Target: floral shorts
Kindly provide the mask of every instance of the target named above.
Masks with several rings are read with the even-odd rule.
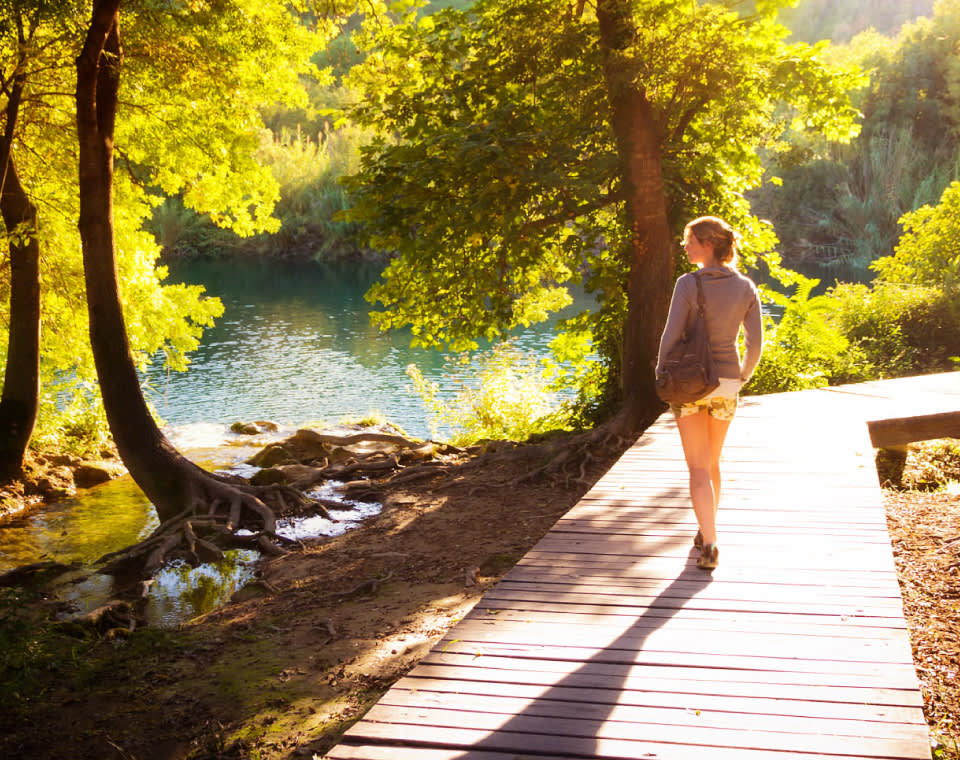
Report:
[[[738,397],[713,396],[708,398],[681,405],[671,405],[671,409],[676,418],[680,418],[698,413],[705,408],[709,415],[720,420],[729,421],[734,418],[738,405]]]

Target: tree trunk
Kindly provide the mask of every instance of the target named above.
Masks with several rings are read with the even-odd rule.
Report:
[[[623,253],[627,279],[628,308],[623,333],[621,368],[622,410],[618,418],[629,428],[639,430],[662,410],[663,406],[655,392],[654,369],[660,338],[669,307],[674,275],[672,237],[668,219],[662,169],[659,129],[652,106],[621,51],[625,51],[635,34],[629,3],[624,0],[598,0],[597,8],[606,88],[611,110],[611,122],[618,148],[622,184],[627,198],[625,212],[629,237]]]
[[[119,291],[113,232],[113,137],[122,54],[119,39],[119,0],[100,0],[94,3],[93,17],[83,50],[77,61],[77,111],[79,146],[80,230],[82,246],[91,343],[108,422],[121,457],[133,477],[156,508],[161,522],[181,512],[190,501],[186,478],[204,472],[180,455],[161,433],[146,405],[128,342]]]
[[[163,471],[164,460],[177,455],[160,432],[145,403],[128,343],[120,298],[113,239],[113,137],[121,59],[118,28],[119,0],[102,0],[94,3],[93,18],[83,50],[77,61],[77,111],[79,146],[80,231],[82,246],[91,343],[108,421],[120,454],[135,480],[154,504],[161,519],[180,510],[172,505],[180,494],[169,493],[176,482],[157,474]]]
[[[286,487],[256,487],[234,484],[202,470],[176,451],[160,431],[146,406],[128,343],[121,304],[113,234],[113,142],[120,69],[122,58],[118,29],[120,0],[95,0],[91,24],[77,64],[76,101],[79,145],[80,229],[92,348],[108,422],[120,455],[131,475],[155,507],[162,524],[153,535],[123,554],[119,563],[140,562],[144,574],[152,574],[172,553],[192,561],[217,554],[216,541],[239,543],[277,554],[274,512],[257,496],[264,496],[285,509],[292,501],[300,506],[311,501]],[[240,526],[256,532],[241,539],[234,534]]]
[[[12,155],[15,130],[24,84],[22,77],[17,77],[10,91],[6,111],[6,127],[0,143],[0,211],[8,234],[10,261],[10,315],[7,356],[2,396],[0,400],[0,484],[21,477],[24,456],[35,425],[38,407],[39,387],[40,299],[39,266],[39,242],[37,236],[37,210],[21,184]]]

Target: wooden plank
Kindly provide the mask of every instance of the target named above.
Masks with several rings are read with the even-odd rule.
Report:
[[[681,610],[669,616],[670,630],[688,630],[706,632],[721,631],[775,634],[799,637],[829,637],[840,639],[893,640],[909,644],[906,627],[893,628],[840,623],[838,618],[830,617],[788,615],[771,615],[758,620],[755,615],[717,613],[692,610]],[[557,629],[555,633],[544,633],[551,636],[561,636],[567,627],[601,628],[610,631],[622,631],[625,623],[637,631],[663,627],[663,620],[649,615],[617,625],[617,618],[609,616],[574,617],[567,613],[534,612],[526,610],[475,608],[463,619],[484,621],[492,618],[553,627]]]
[[[558,679],[556,674],[549,672],[473,667],[464,668],[425,663],[397,684],[396,688],[488,694],[513,694],[532,697],[548,694],[555,698],[567,698],[571,701],[592,702],[609,698],[624,704],[656,704],[696,710],[705,705],[715,708],[738,706],[744,713],[762,703],[775,714],[781,713],[815,715],[825,712],[832,716],[855,715],[863,719],[902,721],[923,724],[922,703],[913,690],[846,686],[817,683],[813,684],[737,681],[730,679],[697,679],[695,675],[709,671],[696,669],[686,677],[630,676],[619,680],[577,671]],[[781,674],[780,681],[787,681],[786,676]]]
[[[756,730],[720,730],[696,726],[679,726],[655,724],[627,724],[616,721],[587,720],[520,715],[509,716],[457,711],[404,709],[377,704],[368,713],[366,719],[350,728],[347,736],[370,739],[385,735],[396,735],[397,728],[402,727],[403,734],[433,743],[486,747],[524,752],[534,751],[561,752],[566,748],[576,753],[592,753],[596,757],[643,757],[649,744],[665,749],[664,745],[720,746],[729,748],[853,755],[865,758],[898,758],[922,760],[929,758],[926,727],[903,726],[896,737],[840,734],[811,734]]]
[[[864,701],[865,690],[858,690],[855,701],[826,701],[813,697],[807,699],[757,695],[703,694],[695,682],[686,681],[687,692],[668,691],[666,683],[656,691],[598,686],[591,688],[561,684],[538,685],[490,680],[450,680],[441,678],[405,677],[395,684],[393,691],[437,695],[449,706],[449,695],[467,698],[474,696],[512,697],[533,700],[547,698],[569,705],[619,705],[640,707],[673,708],[696,713],[718,711],[739,715],[741,726],[750,721],[749,715],[816,718],[925,725],[923,713],[917,706],[905,707]]]
[[[791,671],[751,671],[718,667],[666,666],[651,668],[631,663],[591,661],[585,663],[555,659],[517,658],[501,655],[482,655],[432,651],[410,673],[411,677],[443,676],[466,681],[481,680],[502,676],[505,682],[576,685],[592,688],[620,685],[624,689],[744,696],[762,696],[844,702],[861,700],[865,703],[910,707],[920,707],[922,703],[914,681],[896,688],[883,677],[864,676],[852,684],[851,679],[840,675]]]
[[[667,577],[671,578],[692,577],[702,578],[704,574],[691,564],[678,559],[679,555],[672,557],[644,557],[642,562],[638,562],[637,558],[596,554],[588,555],[565,551],[546,551],[532,550],[517,563],[517,568],[536,567],[567,568],[581,573],[618,571],[638,577]],[[846,570],[842,576],[823,568],[805,567],[765,567],[759,570],[754,567],[737,566],[727,562],[712,573],[713,579],[727,581],[763,578],[770,581],[804,585],[815,584],[832,585],[841,579],[859,586],[864,585],[891,588],[896,588],[897,578],[895,569],[891,567],[881,569],[861,568]]]
[[[643,609],[657,608],[673,610],[678,609],[707,609],[733,612],[790,614],[797,611],[798,605],[785,594],[783,599],[724,598],[719,595],[679,594],[675,596],[665,593],[657,595],[632,593],[608,594],[565,592],[567,593],[531,594],[529,589],[517,589],[511,584],[503,584],[491,589],[485,597],[487,603],[496,605],[505,602],[564,605],[567,611],[588,615],[607,606],[618,608],[632,607],[637,614],[643,614]],[[861,597],[832,602],[828,600],[803,605],[803,614],[810,615],[892,618],[900,617],[901,607],[897,601],[874,598],[870,600]],[[531,605],[530,609],[539,609]]]
[[[754,700],[749,710],[735,709],[735,705],[742,707],[745,701],[716,700],[716,707],[708,707],[706,702],[697,702],[681,706],[654,704],[632,704],[623,700],[615,693],[607,701],[561,699],[552,689],[545,695],[530,697],[500,694],[483,694],[398,688],[392,690],[378,703],[383,706],[412,710],[429,709],[510,716],[519,715],[566,720],[590,720],[737,731],[748,725],[751,731],[763,731],[819,735],[824,734],[898,739],[906,735],[915,735],[917,727],[926,730],[921,713],[916,721],[916,711],[900,709],[898,716],[908,720],[876,720],[871,717],[840,717],[836,714],[827,714],[822,707],[813,715],[796,715],[791,712],[794,702],[786,707],[763,700]]]
[[[790,618],[797,620],[817,622],[832,622],[860,627],[896,628],[907,629],[902,616],[892,617],[845,615],[818,615],[802,612],[787,613],[767,612],[748,612],[740,610],[718,609],[712,606],[675,608],[667,606],[644,608],[615,605],[578,605],[547,602],[529,602],[500,599],[489,599],[484,597],[484,608],[493,611],[509,609],[530,614],[541,613],[564,613],[571,622],[579,622],[589,616],[596,620],[626,618],[632,620],[641,614],[652,620],[659,617],[670,618],[683,614],[689,614],[706,619],[718,616],[734,619],[738,618],[759,626],[767,622],[785,621]]]
[[[728,599],[737,598],[770,599],[788,597],[798,603],[808,599],[812,602],[840,600],[847,601],[869,598],[891,600],[899,609],[900,597],[889,584],[877,587],[848,585],[844,586],[794,583],[789,585],[765,580],[728,579],[718,580],[703,588],[690,581],[680,581],[668,578],[624,577],[611,573],[580,573],[567,571],[563,568],[525,566],[519,569],[515,568],[502,579],[499,585],[508,588],[518,588],[525,584],[532,584],[548,593],[551,588],[566,589],[571,588],[587,593],[616,594],[640,591],[656,595],[668,591],[685,596],[695,593],[702,598],[721,596]]]
[[[439,748],[389,745],[381,744],[339,744],[324,756],[330,760],[523,760],[513,752],[501,752],[454,748]],[[538,753],[535,760],[589,760],[584,756],[566,755],[543,755]]]
[[[867,421],[872,444],[877,448],[882,448],[902,446],[912,442],[943,438],[960,438],[960,410],[941,413]]]
[[[719,521],[721,565],[710,574],[695,569],[691,538],[697,527],[689,505],[686,470],[673,419],[665,414],[499,583],[326,755],[334,760],[481,760],[631,758],[710,760],[930,759],[929,743],[865,420],[922,417],[960,408],[960,372],[940,377],[906,379],[743,400],[725,450],[723,496]]]
[[[478,657],[491,655],[508,656],[516,658],[542,658],[653,666],[681,666],[759,671],[794,672],[845,677],[848,684],[859,678],[883,679],[894,688],[908,688],[916,683],[916,673],[912,662],[861,662],[845,660],[804,660],[785,653],[780,656],[744,655],[732,653],[673,652],[617,650],[612,648],[547,645],[542,646],[496,642],[473,642],[458,640],[445,640],[442,645],[443,651]]]
[[[559,641],[558,634],[562,634],[563,645],[550,644],[559,648],[580,647],[603,648],[609,651],[626,650],[634,651],[642,647],[645,652],[717,654],[730,653],[744,654],[758,658],[775,656],[789,646],[793,658],[880,663],[889,662],[912,663],[912,659],[903,656],[910,651],[903,646],[910,643],[905,635],[871,639],[834,639],[824,636],[794,636],[765,632],[679,629],[673,626],[643,628],[631,626],[627,631],[570,624],[561,633],[555,626],[498,619],[467,619],[456,628],[455,639],[445,637],[439,646],[455,641],[472,645],[488,643],[533,646],[545,641]]]
[[[827,596],[795,588],[769,588],[765,594],[760,586],[744,590],[730,588],[729,583],[721,587],[706,586],[699,589],[672,586],[660,590],[631,587],[625,584],[621,586],[591,586],[587,584],[520,582],[501,582],[488,599],[537,600],[544,597],[559,602],[579,604],[588,603],[598,604],[610,602],[620,605],[634,605],[646,607],[659,605],[685,607],[689,604],[699,602],[714,608],[735,608],[739,611],[792,612],[801,604],[807,612],[815,614],[841,615],[853,612],[859,616],[896,616],[902,613],[901,600],[896,597],[868,597],[858,594]]]
[[[402,745],[364,742],[348,735],[347,740],[352,743],[337,746],[325,756],[331,760],[587,760],[598,757],[652,760],[823,760],[824,754],[792,753],[785,758],[784,753],[761,750],[660,744],[649,742],[636,742],[625,746],[609,742],[597,742],[593,746],[587,741],[568,742],[559,748],[561,755],[544,753],[534,737],[527,741],[528,750],[507,749],[502,752],[472,748],[476,744],[508,744],[499,738],[487,736],[481,732],[462,731],[455,736],[464,743],[453,747],[438,747],[430,740],[429,731],[405,734]],[[862,754],[857,756],[830,754],[830,760],[862,760]],[[390,741],[388,729],[383,732],[386,736],[373,738],[371,742]],[[608,754],[598,756],[592,746],[600,747]],[[576,754],[574,748],[584,750],[590,754]]]

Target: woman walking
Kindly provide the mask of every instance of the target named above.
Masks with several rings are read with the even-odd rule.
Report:
[[[721,484],[719,461],[727,431],[737,409],[739,390],[750,378],[760,358],[763,338],[760,300],[755,284],[736,270],[737,236],[729,225],[719,218],[706,216],[691,221],[684,230],[684,245],[689,261],[698,267],[706,305],[706,322],[710,346],[720,377],[719,386],[708,396],[695,402],[670,406],[677,423],[688,469],[691,501],[700,528],[693,543],[701,551],[696,566],[705,569],[715,568],[718,563],[716,520]],[[697,285],[695,276],[689,272],[677,279],[660,345],[657,372],[662,372],[664,359],[697,315]],[[744,354],[741,361],[736,342],[742,325],[744,333]]]

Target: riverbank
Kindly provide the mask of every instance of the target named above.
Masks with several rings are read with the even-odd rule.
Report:
[[[109,641],[70,637],[44,620],[51,608],[40,596],[26,603],[25,592],[4,590],[0,647],[6,687],[0,698],[0,753],[4,757],[164,759],[258,758],[264,760],[321,757],[346,727],[434,644],[587,490],[587,485],[547,481],[517,482],[527,469],[520,459],[490,458],[487,465],[409,486],[391,494],[381,514],[342,536],[313,544],[262,565],[260,578],[227,606],[174,631],[141,630],[128,639]],[[959,613],[954,607],[958,590],[956,525],[960,524],[960,495],[919,491],[886,491],[889,523],[931,731],[939,738],[938,760],[957,760],[955,724],[960,716],[957,681]],[[617,457],[617,452],[597,453],[586,479],[594,483]],[[492,483],[509,483],[510,488],[493,488]]]
[[[115,450],[101,452],[98,459],[85,459],[73,456],[27,451],[23,465],[23,477],[19,480],[0,486],[0,520],[23,514],[46,503],[76,495],[78,489],[90,488],[123,474],[126,470]]]

